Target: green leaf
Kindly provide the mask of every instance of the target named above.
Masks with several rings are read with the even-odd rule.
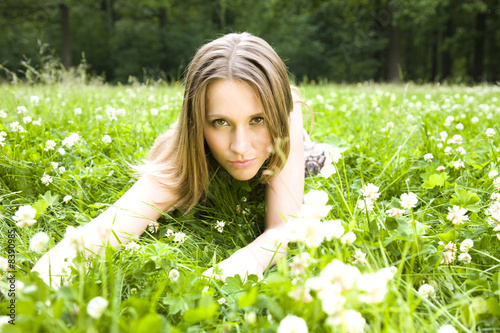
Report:
[[[37,211],[35,218],[38,219],[45,211],[49,206],[49,205],[44,199],[37,201],[33,206]]]
[[[446,244],[451,241],[454,241],[456,238],[456,232],[454,228],[452,228],[446,233],[442,233],[438,234],[439,238]]]
[[[471,211],[477,212],[479,210],[479,206],[477,205],[480,201],[480,198],[474,193],[470,193],[463,189],[458,189],[458,187],[455,191],[455,195],[453,195],[451,201],[450,199],[450,204],[452,205],[456,205]]]
[[[169,305],[169,315],[173,315],[179,312],[183,313],[183,312],[187,310],[191,307],[194,307],[194,302],[198,297],[198,295],[190,294],[177,295],[179,296],[170,295],[166,297],[163,301],[164,304]]]
[[[487,299],[488,313],[489,313],[496,316],[500,318],[500,305],[496,297],[491,297]]]
[[[151,314],[148,314],[144,317],[139,320],[135,321],[131,326],[131,332],[144,333],[153,333],[160,332],[161,330],[161,319],[159,315],[150,313]]]
[[[226,283],[221,289],[227,293],[233,293],[240,292],[244,289],[243,286],[241,279],[238,274],[237,276],[231,277],[227,277],[225,281]]]
[[[243,308],[254,305],[257,299],[257,288],[254,287],[250,289],[250,291],[242,295],[238,300],[238,307]]]
[[[198,307],[189,309],[183,314],[183,318],[186,322],[191,324],[199,322],[205,320],[211,320],[214,316],[217,310],[218,306],[212,299],[209,295],[203,295]]]
[[[436,174],[432,174],[429,178],[429,180],[424,181],[422,188],[431,189],[437,186],[444,186],[446,181],[449,177],[447,173],[434,173]]]
[[[43,195],[44,196],[40,195],[40,196],[42,199],[46,201],[49,205],[50,206],[54,206],[58,201],[59,195],[52,195],[50,190]]]

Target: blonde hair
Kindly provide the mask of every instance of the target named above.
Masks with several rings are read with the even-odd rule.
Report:
[[[174,129],[158,137],[149,153],[148,160],[139,170],[142,174],[149,174],[157,177],[160,182],[176,194],[177,200],[173,206],[178,209],[188,212],[207,191],[210,179],[208,158],[212,157],[204,139],[203,131],[205,119],[206,96],[209,85],[219,80],[238,80],[252,87],[264,110],[265,121],[273,146],[273,151],[267,163],[267,170],[261,173],[259,181],[265,183],[284,166],[290,150],[289,139],[289,114],[293,107],[292,94],[285,65],[270,45],[262,39],[247,33],[232,33],[223,36],[201,47],[195,55],[189,66],[185,80],[184,97],[180,116]]]

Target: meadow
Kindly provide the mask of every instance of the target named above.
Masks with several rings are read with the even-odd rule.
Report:
[[[366,83],[355,85],[300,85],[302,97],[315,113],[311,141],[331,144],[330,164],[318,175],[305,179],[304,217],[288,226],[291,242],[287,254],[262,276],[230,277],[225,282],[201,277],[202,272],[247,244],[262,230],[264,209],[261,194],[246,183],[225,179],[225,187],[215,186],[211,199],[188,215],[166,214],[138,239],[117,248],[107,247],[101,257],[75,258],[65,286],[56,290],[48,287],[31,269],[41,256],[61,240],[67,230],[85,224],[118,199],[135,181],[130,165],[140,164],[158,135],[168,130],[179,114],[183,91],[181,85],[141,84],[114,87],[104,84],[16,84],[0,86],[0,292],[0,332],[441,332],[500,332],[500,158],[499,154],[500,86],[406,85],[397,86]],[[304,107],[305,129],[311,129],[311,118]]]

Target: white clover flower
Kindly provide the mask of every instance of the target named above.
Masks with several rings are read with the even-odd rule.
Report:
[[[432,153],[429,153],[424,155],[424,160],[427,162],[431,162],[434,157]]]
[[[340,148],[334,147],[328,147],[330,148],[326,149],[325,155],[326,159],[325,164],[330,164],[335,163],[335,164],[339,162],[339,161],[342,157],[342,151]]]
[[[476,116],[472,118],[471,121],[474,125],[475,124],[479,122],[479,118]]]
[[[38,120],[32,122],[33,125],[41,126],[41,122],[42,120],[40,116],[39,116]]]
[[[410,209],[415,207],[418,202],[418,199],[415,193],[410,192],[408,193],[404,193],[401,195],[400,202],[402,208],[406,209]]]
[[[438,166],[440,167],[436,168],[436,171],[441,172],[445,170],[447,168],[444,166]]]
[[[378,193],[379,189],[379,187],[371,183],[370,183],[362,187],[362,189],[361,192],[364,197],[368,198],[372,201],[375,201],[380,195],[380,193]]]
[[[108,301],[99,295],[98,297],[96,297],[91,300],[90,301],[87,306],[87,312],[91,317],[95,319],[99,319],[105,311],[108,306]]]
[[[300,317],[299,317],[292,315],[288,315],[283,319],[282,319],[278,327],[277,332],[278,333],[308,333],[308,328],[306,323],[305,320]]]
[[[217,220],[216,225],[215,227],[218,232],[221,233],[222,233],[224,229],[225,223],[226,222]]]
[[[74,115],[78,115],[82,114],[82,109],[80,108],[75,108],[74,111]]]
[[[132,253],[134,253],[140,250],[141,246],[137,243],[135,241],[131,241],[127,243],[125,247],[125,250],[130,251]]]
[[[326,192],[317,190],[312,190],[304,195],[304,203],[301,208],[300,213],[302,217],[307,218],[315,218],[320,219],[326,217],[331,209],[332,206],[326,204],[328,201],[328,195]]]
[[[71,195],[67,195],[63,198],[63,202],[68,203],[72,198],[72,196]]]
[[[61,155],[64,155],[66,153],[64,149],[63,148],[59,148],[58,151]]]
[[[101,115],[96,115],[95,117],[97,122],[98,120],[98,122],[102,120],[103,120],[103,116]]]
[[[112,142],[112,140],[110,136],[108,135],[104,135],[101,140],[102,140],[103,143],[108,144]]]
[[[386,211],[386,213],[388,213],[390,217],[394,217],[397,218],[402,216],[402,214],[406,211],[396,208],[392,208]]]
[[[34,96],[30,96],[30,102],[34,104],[40,103],[39,102],[40,98],[38,96],[32,95]]]
[[[464,162],[459,159],[459,160],[453,163],[454,167],[459,170],[460,169],[464,169],[465,167],[465,166]]]
[[[454,143],[458,145],[461,145],[463,142],[463,137],[460,135],[454,135],[453,138],[452,137]]]
[[[469,264],[470,263],[472,259],[469,253],[461,253],[458,258],[459,261],[465,264]]]
[[[175,242],[182,243],[184,242],[186,237],[185,233],[181,232],[178,232],[174,234],[174,239],[173,241]]]
[[[303,227],[303,242],[310,248],[315,248],[319,246],[323,241],[325,237],[323,230],[323,223],[316,219],[301,219]]]
[[[4,118],[3,119],[7,118],[7,114],[4,110],[0,110],[0,118]]]
[[[492,128],[488,128],[486,131],[486,136],[489,137],[493,137],[496,133],[496,131]]]
[[[442,143],[438,143],[437,146],[438,148],[442,148],[443,146],[443,144]]]
[[[492,193],[491,195],[491,199],[496,201],[500,201],[500,193]]]
[[[49,186],[53,181],[52,177],[49,175],[43,174],[45,175],[41,177],[41,181],[45,186]]]
[[[30,226],[37,222],[36,221],[35,217],[37,212],[35,208],[34,208],[29,205],[26,205],[19,207],[15,214],[12,218],[13,220],[17,221],[16,226],[21,227]]]
[[[323,222],[323,232],[325,239],[325,240],[330,241],[334,239],[336,239],[341,238],[345,231],[340,220],[328,220]]]
[[[27,112],[27,108],[24,106],[19,106],[15,109],[17,109],[17,113],[19,114],[23,114]]]
[[[116,113],[117,115],[122,117],[126,115],[126,110],[122,108],[118,109],[117,108]]]
[[[458,147],[456,150],[459,154],[464,155],[466,152],[464,148],[462,147]]]
[[[450,147],[446,147],[444,150],[445,155],[451,155],[452,153],[452,148]]]
[[[21,132],[20,129],[21,127],[18,121],[17,121],[10,123],[11,130],[14,132],[19,132],[17,131]]]
[[[23,121],[26,125],[27,124],[32,122],[32,117],[30,116],[27,116],[23,117]]]
[[[459,130],[463,130],[464,129],[464,125],[462,123],[458,123],[456,126],[456,129]]]
[[[353,255],[353,259],[352,263],[355,264],[367,265],[366,264],[366,254],[360,249],[356,249],[354,254]]]
[[[445,142],[448,136],[448,133],[445,131],[441,131],[443,132],[440,132],[441,141]]]
[[[72,133],[62,141],[62,145],[66,146],[67,148],[71,148],[80,138],[80,136],[76,133]]]
[[[357,204],[357,208],[363,211],[367,210],[368,211],[373,211],[374,208],[373,201],[368,198],[364,198],[366,199],[362,199],[358,200]]]
[[[497,177],[493,182],[494,187],[498,190],[500,191],[500,177]]]
[[[173,237],[174,235],[175,237],[175,234],[173,230],[169,229],[168,229],[166,233],[166,237],[169,238]]]
[[[156,221],[151,221],[148,226],[148,228],[149,232],[154,233],[158,232],[159,228],[159,223]]]
[[[359,312],[350,309],[342,312],[338,320],[341,321],[337,324],[342,324],[343,328],[342,332],[349,333],[361,333],[365,332],[366,321]],[[328,319],[327,322],[328,324]]]
[[[432,286],[428,284],[424,284],[419,287],[418,292],[422,297],[427,298],[431,297],[435,297],[435,288]]]
[[[226,299],[223,297],[222,297],[216,301],[221,305],[227,304],[226,303]]]
[[[387,292],[387,281],[388,281],[384,275],[377,273],[369,273],[360,275],[356,280],[356,288],[364,293],[359,296],[359,300],[366,303],[373,304],[381,303],[384,299]]]
[[[449,212],[447,216],[447,219],[451,221],[453,224],[458,225],[463,224],[463,221],[465,221],[469,219],[465,214],[466,214],[467,210],[458,206],[454,205],[452,208],[448,207]]]
[[[1,257],[0,258],[0,272],[5,271],[7,271],[9,267],[9,263],[7,258]]]
[[[327,314],[331,316],[340,313],[343,309],[347,299],[338,293],[334,286],[331,285],[323,292],[329,294],[327,298],[324,296],[320,298],[323,311]]]
[[[297,256],[295,256],[290,264],[290,273],[293,275],[297,276],[302,275],[305,273],[305,269],[307,268],[309,264],[310,258],[309,253],[305,252]]]
[[[171,281],[172,282],[176,282],[178,279],[180,275],[179,271],[175,269],[171,269],[173,270],[170,270],[169,274],[169,278]]]
[[[158,109],[154,108],[153,107],[150,111],[150,114],[154,116],[158,115],[159,111]]]
[[[356,239],[356,234],[355,236],[354,232],[350,231],[341,237],[341,243],[349,246],[353,244]]]
[[[394,128],[394,124],[391,120],[390,122],[387,122],[386,127],[387,129],[391,129]]]
[[[323,166],[320,171],[320,176],[324,178],[328,178],[332,176],[334,174],[336,174],[336,168],[333,164],[329,164]]]
[[[458,333],[458,331],[451,325],[445,325],[440,327],[437,333]]]
[[[441,263],[442,264],[451,264],[456,258],[456,244],[450,241],[447,245],[444,246],[445,252],[443,253],[443,257]]]
[[[498,171],[496,170],[492,170],[488,173],[488,177],[491,179],[493,179],[499,175]]]
[[[465,239],[461,244],[460,247],[460,251],[465,253],[469,251],[473,246],[474,244],[473,240],[469,239]]]
[[[394,266],[390,266],[392,267],[385,267],[381,269],[376,273],[379,274],[385,278],[388,281],[392,280],[394,276],[397,272],[397,268]]]
[[[112,121],[117,120],[116,113],[116,112],[115,108],[108,106],[107,106],[105,111],[110,121]]]
[[[50,239],[48,235],[44,232],[38,232],[31,238],[29,248],[33,251],[39,253],[43,252],[47,247]]]
[[[53,150],[56,145],[56,142],[53,140],[47,140],[45,144],[44,152],[45,151]]]

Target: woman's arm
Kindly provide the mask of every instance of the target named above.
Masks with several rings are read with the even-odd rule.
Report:
[[[99,253],[103,244],[108,243],[114,247],[120,245],[116,237],[123,243],[127,243],[131,237],[139,237],[148,226],[150,222],[159,218],[162,211],[170,210],[175,197],[172,193],[162,186],[153,178],[149,176],[143,176],[112,206],[107,209],[99,216],[84,226],[76,230],[75,234],[66,237],[52,249],[43,255],[33,268],[46,283],[56,288],[60,287],[60,281],[76,256],[75,240],[82,241],[86,257],[91,253]],[[111,230],[117,235],[114,235]]]
[[[247,274],[262,274],[267,267],[273,265],[278,257],[283,256],[283,251],[276,253],[277,245],[281,242],[282,249],[286,248],[287,242],[284,236],[285,232],[284,228],[287,220],[298,216],[302,204],[304,189],[304,164],[303,127],[302,111],[297,89],[291,89],[294,93],[294,108],[290,115],[290,153],[285,165],[279,174],[272,177],[266,188],[265,198],[267,210],[265,214],[266,230],[250,244],[236,252],[218,265],[223,273],[218,277],[224,279],[239,273],[242,278]],[[213,273],[212,267],[203,274],[210,277]]]

